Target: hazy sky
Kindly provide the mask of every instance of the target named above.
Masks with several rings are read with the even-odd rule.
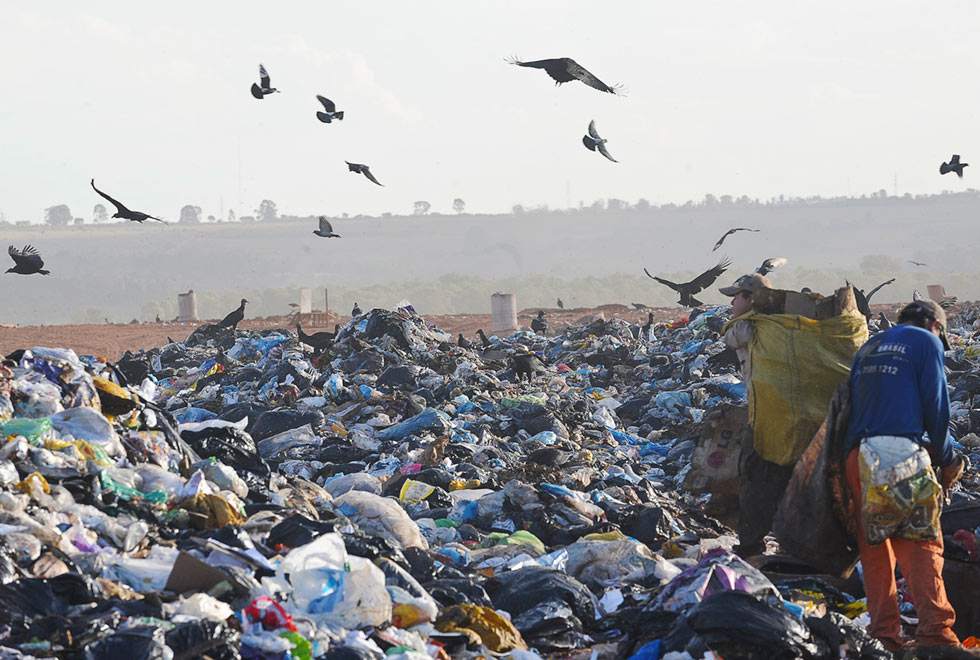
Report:
[[[0,59],[4,64],[0,127],[0,210],[8,220],[40,220],[44,208],[63,202],[88,220],[99,199],[88,186],[89,178],[131,207],[174,220],[187,202],[217,216],[220,206],[247,215],[266,197],[291,214],[409,212],[414,200],[429,200],[437,211],[449,212],[453,198],[462,197],[472,211],[505,211],[515,204],[562,206],[602,198],[679,202],[713,193],[755,197],[858,194],[883,188],[915,193],[962,189],[980,180],[980,58],[975,41],[980,29],[980,6],[973,0],[928,3],[890,0],[799,2],[592,2],[568,1],[418,2],[375,0],[368,2],[133,2],[0,3]],[[544,72],[505,64],[511,54],[527,60],[571,56],[608,84],[623,83],[630,93],[623,99],[575,83],[556,88]],[[593,118],[619,165],[586,150],[580,139]],[[282,93],[257,102],[248,93],[261,61]],[[963,180],[937,174],[939,163],[955,151],[976,162]],[[346,114],[344,121],[326,126],[315,119],[317,93],[331,97]],[[344,160],[368,163],[384,188],[346,171]]]

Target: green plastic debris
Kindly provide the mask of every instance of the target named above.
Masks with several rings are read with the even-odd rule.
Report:
[[[167,502],[167,494],[162,491],[153,491],[146,493],[122,484],[118,483],[107,471],[103,470],[99,474],[102,489],[112,492],[121,499],[128,501],[135,498],[142,499],[158,504]]]
[[[283,631],[279,636],[288,640],[293,644],[293,648],[289,653],[290,657],[297,660],[312,660],[312,647],[310,642],[305,638],[295,632],[289,631]]]
[[[511,534],[499,532],[494,532],[489,534],[482,545],[482,547],[490,547],[496,545],[522,545],[530,547],[538,551],[539,554],[545,554],[546,550],[545,546],[542,541],[533,534],[525,530],[519,530]]]
[[[0,436],[7,438],[15,436],[23,436],[30,442],[35,445],[41,445],[43,439],[52,429],[52,423],[50,419],[46,417],[36,419],[24,418],[14,418],[0,423]]]

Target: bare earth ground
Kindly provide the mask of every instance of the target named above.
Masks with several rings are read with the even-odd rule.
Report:
[[[71,348],[80,355],[96,355],[114,362],[127,350],[149,349],[167,344],[169,340],[183,341],[200,323],[186,323],[165,322],[161,323],[45,326],[0,326],[0,355],[5,355],[15,350],[35,346]],[[565,325],[583,323],[600,313],[606,318],[616,317],[635,322],[646,322],[647,312],[618,304],[608,304],[596,308],[558,309],[545,309],[552,331],[560,331]],[[476,329],[482,328],[489,333],[492,325],[490,314],[456,314],[439,316],[425,316],[426,321],[451,334],[461,332],[468,337],[475,338]],[[295,324],[293,318],[284,316],[244,320],[238,327],[244,329],[294,328]],[[689,310],[678,308],[651,308],[656,322],[667,322],[683,318]],[[523,328],[528,328],[539,307],[518,312],[518,323]],[[873,306],[873,312],[883,311],[893,320],[900,305]],[[336,317],[335,322],[344,323],[351,317]],[[309,333],[313,328],[303,327]]]

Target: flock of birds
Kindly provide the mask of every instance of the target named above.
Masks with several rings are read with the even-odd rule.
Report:
[[[576,80],[599,91],[616,95],[624,95],[622,85],[608,85],[572,59],[567,57],[530,61],[511,58],[507,62],[518,66],[541,69],[555,81],[556,86]],[[697,307],[704,304],[693,296],[714,283],[731,266],[731,261],[726,258],[688,282],[678,283],[653,275],[644,267],[647,276],[679,293],[678,303],[687,307]],[[26,275],[50,275],[37,249],[30,244],[19,250],[10,245],[7,252],[15,264],[5,272]],[[95,192],[115,207],[112,217],[142,223],[148,219],[167,224],[163,219],[141,211],[134,211],[96,187],[93,179],[89,182]],[[609,152],[606,140],[599,135],[593,119],[581,141],[588,150],[599,153],[611,162],[618,162]],[[316,98],[322,108],[314,114],[320,122],[328,124],[344,119],[344,110],[338,110],[334,101],[317,93]],[[282,91],[272,86],[270,75],[263,64],[259,64],[259,82],[251,85],[251,95],[258,100]],[[333,340],[337,333],[322,332],[307,336],[298,324],[297,329],[303,342],[316,347]],[[939,169],[941,176],[954,171],[961,179],[967,163],[961,162],[960,154],[953,154],[948,162],[943,162]],[[242,299],[240,306],[219,322],[218,327],[235,328],[244,317],[246,299]],[[376,185],[383,186],[371,171],[369,165],[345,161],[350,172],[362,175]],[[340,238],[326,217],[320,215],[318,227],[312,233],[323,238]],[[755,272],[764,275],[788,262],[785,258],[769,258]],[[727,231],[713,246],[712,252],[721,247],[727,237],[737,232],[757,232],[761,230],[744,227],[735,227]],[[532,328],[537,332],[547,332],[547,323],[542,310],[532,322]],[[875,287],[867,296],[860,292],[865,306],[873,293],[894,279]],[[352,317],[360,316],[362,312],[355,302]],[[460,334],[458,340],[460,347],[470,343]],[[923,263],[909,260],[915,266],[927,266]],[[565,306],[559,297],[557,303],[560,309]],[[480,331],[482,342],[488,344],[484,334]]]

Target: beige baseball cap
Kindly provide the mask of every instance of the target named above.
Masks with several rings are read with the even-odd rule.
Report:
[[[772,282],[766,277],[757,273],[751,273],[738,278],[731,286],[718,289],[724,296],[734,296],[738,293],[743,291],[752,293],[757,289],[763,287],[768,288],[772,288]]]

